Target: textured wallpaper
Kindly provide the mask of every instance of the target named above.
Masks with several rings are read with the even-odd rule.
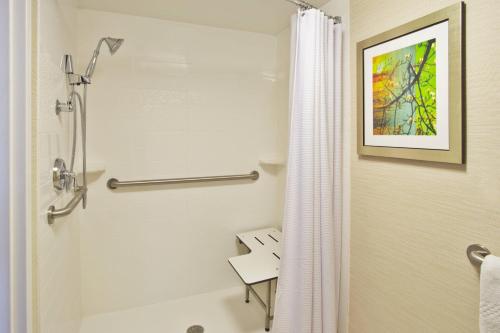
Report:
[[[352,87],[352,178],[352,213],[350,315],[350,333],[405,332],[478,333],[479,274],[465,256],[465,248],[472,243],[482,243],[499,255],[500,215],[500,155],[497,151],[500,146],[500,114],[498,110],[500,99],[498,92],[500,68],[497,58],[500,53],[500,22],[497,18],[498,2],[494,0],[470,0],[466,7],[466,79],[467,165],[460,166],[379,158],[360,158],[356,152],[355,62],[351,64]],[[425,0],[418,2],[404,0],[351,0],[351,51],[354,57],[357,42],[457,2]]]

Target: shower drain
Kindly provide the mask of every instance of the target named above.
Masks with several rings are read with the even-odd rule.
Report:
[[[204,330],[203,326],[197,325],[192,325],[194,326],[190,326],[187,330],[186,333],[203,333],[204,331]]]

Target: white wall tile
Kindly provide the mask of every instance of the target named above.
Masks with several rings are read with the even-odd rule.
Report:
[[[81,313],[79,234],[78,220],[75,215],[61,219],[52,227],[48,226],[46,214],[48,206],[53,204],[59,207],[69,200],[68,195],[63,195],[53,191],[51,169],[56,157],[63,157],[69,164],[69,114],[64,114],[59,117],[55,116],[54,107],[56,98],[64,100],[66,95],[65,78],[59,67],[61,55],[75,50],[75,40],[76,5],[74,0],[48,0],[39,2],[38,13],[39,23],[38,36],[39,44],[37,50],[38,74],[37,154],[38,158],[37,186],[39,215],[37,221],[37,249],[39,332],[44,333],[79,333]]]
[[[79,9],[78,40],[78,66],[83,69],[99,38],[107,35],[126,38],[122,47],[112,58],[103,47],[89,94],[88,125],[88,161],[99,160],[106,166],[106,173],[89,187],[89,207],[82,215],[81,237],[83,310],[85,315],[138,306],[239,285],[239,280],[227,263],[227,258],[238,253],[234,233],[280,223],[281,216],[284,172],[268,172],[259,168],[258,161],[261,154],[278,151],[284,154],[283,131],[278,129],[279,124],[287,123],[286,112],[278,109],[277,97],[277,57],[278,39],[273,36]],[[107,178],[131,179],[213,175],[249,172],[258,168],[262,177],[255,183],[249,182],[176,186],[111,192],[105,185]]]

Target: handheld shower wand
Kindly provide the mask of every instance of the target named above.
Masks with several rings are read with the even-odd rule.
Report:
[[[89,81],[93,74],[95,70],[96,65],[99,54],[99,52],[103,42],[107,44],[111,55],[114,55],[116,51],[120,48],[124,40],[119,38],[106,37],[100,39],[95,50],[91,59],[87,67],[86,71],[84,75]]]

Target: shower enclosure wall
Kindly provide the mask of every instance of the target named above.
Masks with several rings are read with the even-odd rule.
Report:
[[[282,190],[279,181],[280,170],[260,170],[261,176],[257,182],[238,182],[123,189],[111,191],[106,187],[107,179],[113,177],[125,180],[245,173],[259,167],[259,158],[266,153],[284,152],[279,140],[278,124],[287,120],[277,111],[276,88],[276,54],[277,42],[276,37],[81,9],[78,15],[80,24],[77,36],[79,58],[86,59],[97,36],[104,31],[125,38],[126,42],[114,58],[101,58],[88,107],[88,153],[105,173],[99,177],[99,169],[89,189],[89,208],[82,214],[81,243],[83,311],[86,315],[143,305],[240,285],[226,260],[229,254],[235,253],[235,232],[280,224]]]
[[[243,302],[244,292],[241,283],[228,264],[227,259],[241,251],[235,240],[235,233],[264,227],[281,225],[285,168],[281,164],[286,156],[288,116],[288,31],[275,35],[241,31],[97,11],[78,8],[73,0],[38,2],[37,95],[38,176],[37,273],[40,284],[37,293],[40,333],[79,332],[81,322],[100,314],[218,292]],[[51,203],[62,207],[71,197],[51,189],[51,167],[56,157],[69,158],[71,117],[67,114],[55,115],[53,108],[55,100],[66,96],[64,75],[59,68],[61,55],[72,53],[79,73],[83,72],[97,40],[104,35],[122,37],[126,41],[114,57],[101,57],[88,93],[87,120],[88,209],[57,220],[53,227],[46,224],[46,210]],[[248,173],[255,168],[261,175],[257,182],[245,181],[109,190],[106,186],[107,178],[126,180]],[[261,316],[255,325],[262,330]]]

